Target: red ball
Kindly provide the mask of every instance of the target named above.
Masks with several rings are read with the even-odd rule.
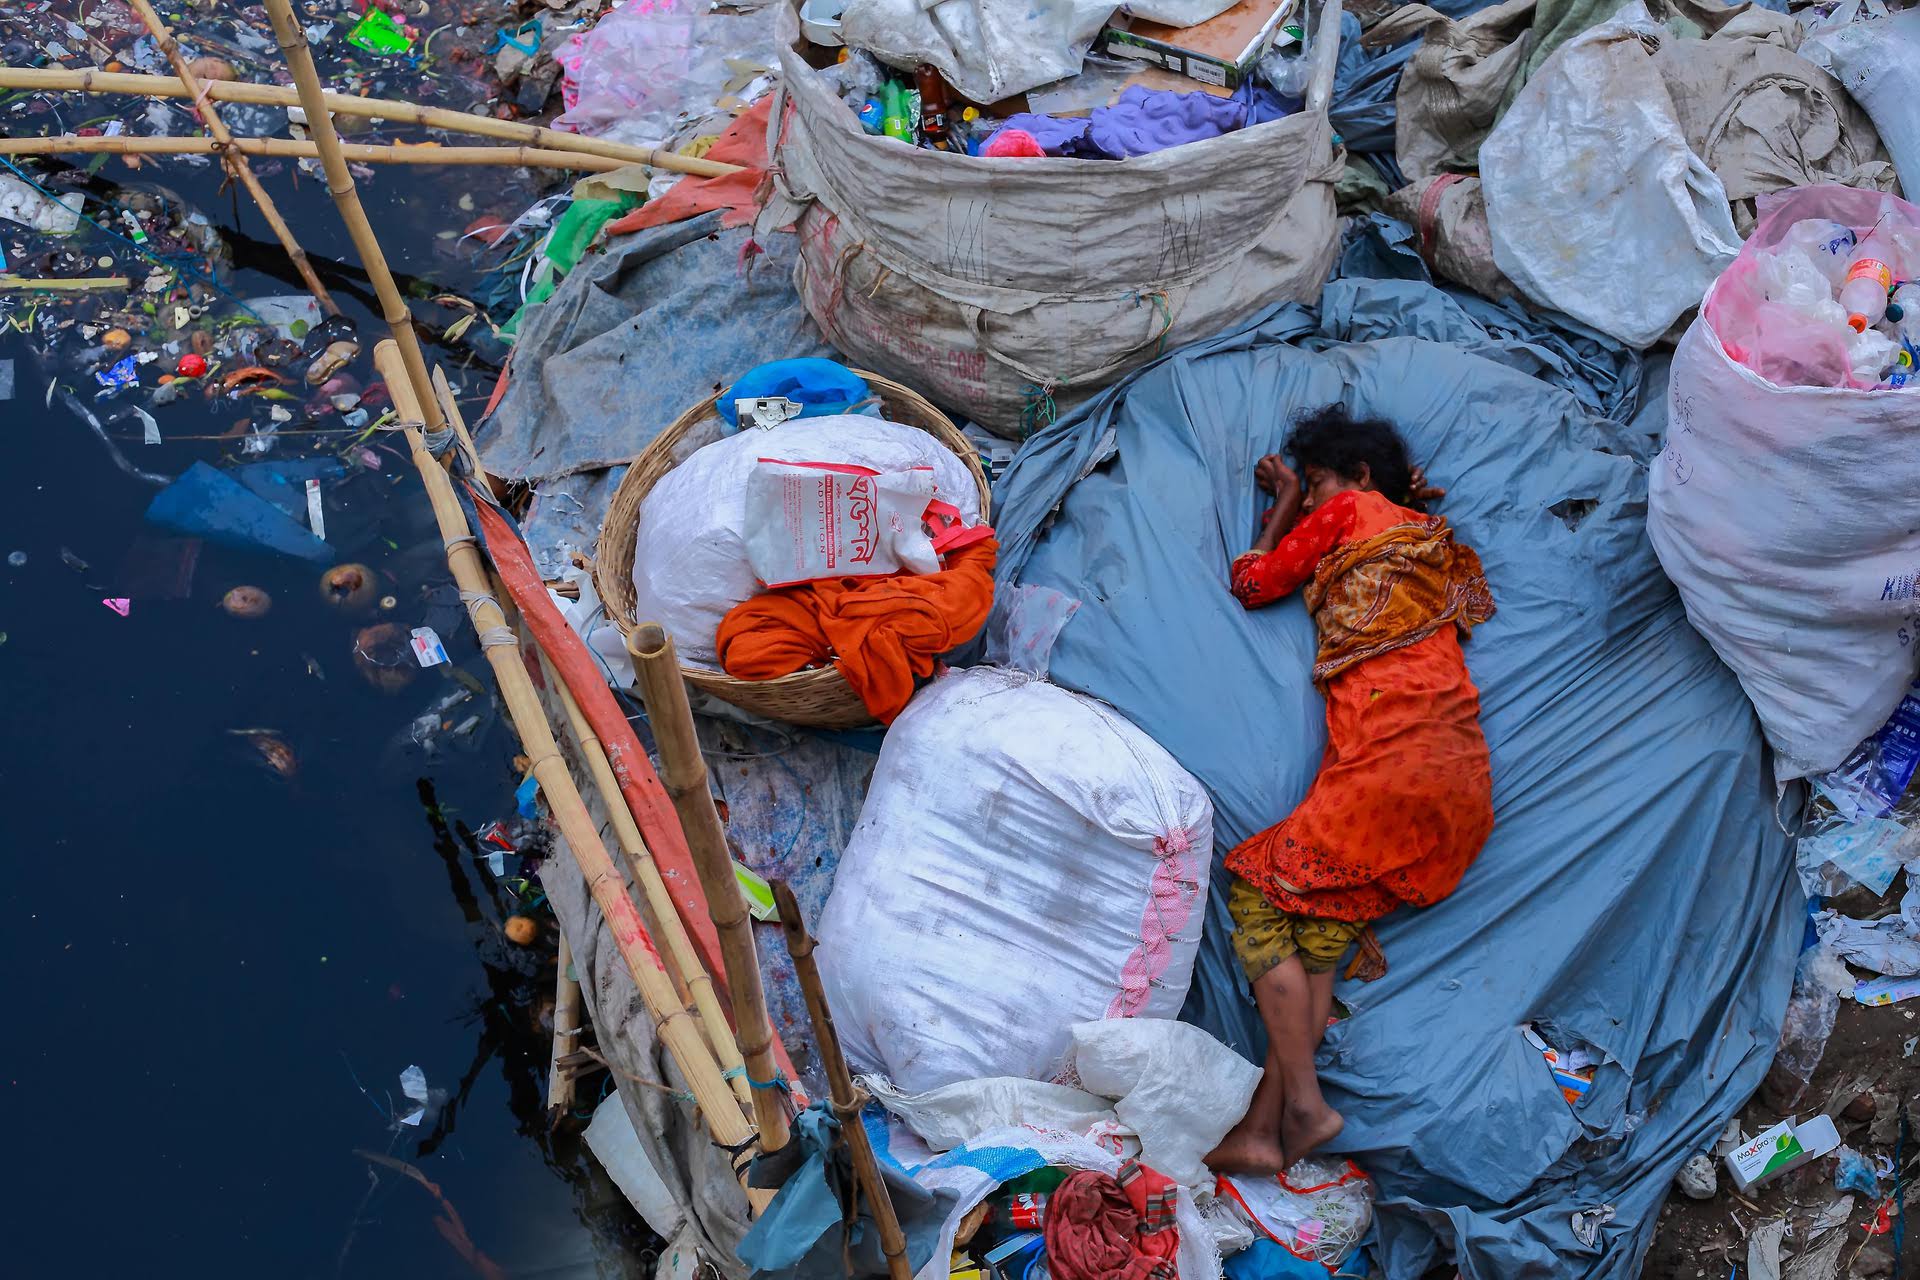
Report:
[[[190,352],[181,355],[176,368],[177,374],[183,377],[196,378],[205,375],[208,369],[208,363],[204,357],[196,353]]]

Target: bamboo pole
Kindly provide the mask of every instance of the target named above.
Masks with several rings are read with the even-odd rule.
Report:
[[[679,918],[669,892],[627,804],[605,750],[564,681],[556,676],[549,681],[564,705],[571,734],[579,746],[611,818],[620,847],[658,927],[655,933],[664,939],[668,965],[682,976],[714,1055],[742,1104],[751,1108],[753,1091],[745,1078],[743,1059],[732,1033],[711,978],[702,965]]]
[[[755,1135],[694,1022],[677,1000],[658,954],[565,764],[502,610],[492,593],[486,567],[448,473],[428,451],[422,431],[416,425],[425,409],[407,379],[403,360],[395,342],[386,339],[375,345],[374,363],[385,381],[434,512],[448,560],[504,702],[552,814],[608,926],[656,1030],[701,1111],[715,1141],[732,1152],[744,1152]],[[749,1204],[756,1213],[772,1198],[769,1191],[747,1190]],[[744,1185],[745,1161],[736,1162]],[[288,0],[269,0],[278,9]]]
[[[324,93],[304,30],[292,9],[291,0],[266,0],[266,7],[280,47],[292,73],[327,180],[328,187],[378,297],[383,314],[405,366],[408,384],[428,429],[436,433],[445,429],[444,418],[433,390],[409,310],[396,285],[358,197],[355,185],[341,152],[331,117],[322,105]]]
[[[816,1047],[829,1087],[833,1109],[839,1120],[841,1136],[847,1143],[857,1181],[866,1194],[892,1280],[912,1280],[904,1236],[860,1115],[867,1095],[855,1088],[840,1045],[813,953],[816,945],[808,931],[797,901],[786,882],[775,880],[770,885],[813,1028]]]
[[[123,289],[131,286],[130,277],[121,276],[101,277],[32,278],[0,273],[0,291],[53,291],[60,292],[102,289]]]
[[[230,174],[237,179],[251,196],[312,295],[328,315],[339,315],[339,309],[275,204],[256,177],[244,154],[229,149],[222,152],[222,159]],[[203,84],[195,74],[169,28],[148,0],[128,0],[169,60],[207,130],[222,148],[230,147],[234,139],[220,117],[216,106],[206,97]]]
[[[0,138],[0,154],[229,155],[316,159],[320,153],[313,142],[275,138],[235,138],[225,144],[205,137],[64,136]],[[628,162],[582,153],[518,146],[447,147],[436,144],[409,145],[341,143],[341,153],[348,161],[380,164],[520,166],[603,172],[625,167]]]
[[[557,1112],[572,1107],[575,1090],[575,1070],[560,1063],[562,1059],[580,1049],[579,1037],[584,1025],[581,988],[577,978],[568,976],[572,961],[570,946],[565,934],[561,931],[557,959],[558,973],[553,1014],[553,1037],[550,1064],[548,1106],[549,1112]]]
[[[748,913],[734,874],[724,832],[709,789],[707,768],[700,750],[674,644],[659,625],[646,622],[626,637],[661,761],[661,779],[679,817],[720,943],[738,1043],[751,1082],[759,1082],[752,1095],[763,1151],[778,1151],[789,1140],[785,1101],[776,1083],[771,1027]]]
[[[660,149],[635,146],[464,112],[397,101],[326,92],[323,96],[325,110],[338,114],[412,124],[607,157],[697,176],[716,177],[744,171],[739,166],[685,156]],[[21,90],[74,91],[153,97],[192,97],[179,77],[107,72],[91,68],[75,71],[0,67],[0,88]],[[303,108],[310,129],[320,111],[308,108],[295,88],[235,81],[211,81],[206,85],[211,100]]]

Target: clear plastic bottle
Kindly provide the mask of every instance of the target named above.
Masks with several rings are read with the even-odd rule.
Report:
[[[1848,359],[1855,380],[1869,386],[1876,385],[1885,379],[1893,368],[1902,349],[1899,341],[1874,327],[1847,335]]]
[[[1837,300],[1847,314],[1847,322],[1857,332],[1862,332],[1879,323],[1886,313],[1890,294],[1901,266],[1897,261],[1897,248],[1891,236],[1877,226],[1859,239],[1848,261],[1846,273]]]
[[[1832,286],[1842,284],[1857,241],[1856,233],[1845,225],[1828,219],[1803,219],[1789,228],[1780,245],[1780,252],[1791,248],[1801,250]]]
[[[1920,347],[1920,281],[1906,281],[1899,284],[1892,293],[1887,314],[1889,325],[1895,335],[1909,346]]]

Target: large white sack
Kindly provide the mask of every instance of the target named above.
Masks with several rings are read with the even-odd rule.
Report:
[[[1654,344],[1696,301],[1741,248],[1725,189],[1708,164],[1690,149],[1670,93],[1650,51],[1673,37],[1650,17],[1642,0],[1634,0],[1614,17],[1563,45],[1531,78],[1480,149],[1479,158],[1494,258],[1501,271],[1535,304],[1566,313],[1633,347]]]
[[[1105,705],[1013,671],[977,668],[948,674],[917,694],[885,738],[859,822],[844,853],[819,928],[823,982],[850,1061],[915,1093],[986,1076],[1055,1079],[1063,1070],[1073,1024],[1114,1017],[1173,1018],[1185,1000],[1200,932],[1212,852],[1211,805],[1202,786],[1153,741]]]
[[[978,487],[968,466],[934,437],[916,428],[863,416],[840,415],[788,420],[770,429],[747,429],[704,446],[660,478],[641,504],[632,577],[637,593],[636,620],[659,622],[674,639],[682,662],[717,668],[716,630],[727,612],[761,590],[749,563],[744,535],[749,477],[760,457],[859,464],[882,472],[932,466],[938,495],[958,507],[970,524],[980,519]]]
[[[1920,197],[1920,9],[1910,9],[1877,17],[1867,16],[1833,28],[1820,23],[1800,48],[1801,55],[1835,76],[1868,114],[1893,160],[1908,198]]]
[[[1679,589],[1691,622],[1741,680],[1773,748],[1780,781],[1828,772],[1884,723],[1914,679],[1920,626],[1920,528],[1913,495],[1920,490],[1920,453],[1914,447],[1920,404],[1915,392],[1777,386],[1732,359],[1703,314],[1688,327],[1671,363],[1666,447],[1650,468],[1647,531],[1666,573]],[[1747,252],[1759,253],[1779,228],[1805,217],[1829,217],[1858,227],[1872,224],[1882,195],[1849,188],[1817,187],[1788,196],[1765,215]]]
[[[801,55],[796,14],[781,0],[781,79],[774,113],[786,126],[771,131],[773,192],[759,224],[765,229],[793,226],[800,236],[795,288],[829,342],[857,365],[902,380],[999,435],[1018,438],[1167,350],[1217,334],[1278,301],[1316,301],[1339,245],[1333,183],[1341,171],[1326,113],[1339,45],[1340,1],[1323,4],[1314,41],[1316,63],[1304,110],[1280,120],[1125,161],[974,157],[916,148],[864,133],[855,116]]]

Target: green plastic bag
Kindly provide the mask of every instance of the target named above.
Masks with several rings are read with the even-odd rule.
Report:
[[[346,37],[349,44],[374,53],[386,55],[399,55],[409,52],[413,42],[411,37],[382,10],[370,7],[361,20]]]

